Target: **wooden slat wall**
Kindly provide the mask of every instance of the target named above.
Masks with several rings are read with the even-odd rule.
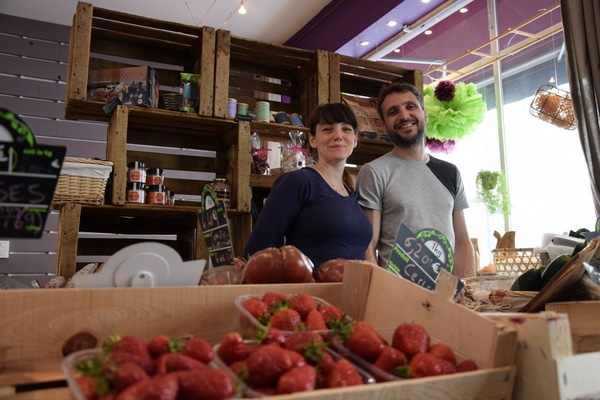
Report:
[[[65,120],[64,105],[66,86],[70,26],[63,26],[0,14],[0,106],[18,114],[27,122],[35,134],[37,142],[42,144],[66,146],[68,157],[89,157],[106,158],[106,123],[100,122]],[[23,285],[31,288],[31,281],[36,278],[42,286],[54,276],[56,259],[58,214],[54,212],[48,218],[43,236],[39,239],[8,239],[10,243],[9,259],[0,259],[0,288],[17,288]],[[81,263],[92,261],[80,256],[77,261]],[[80,238],[89,236],[94,234],[81,233]]]

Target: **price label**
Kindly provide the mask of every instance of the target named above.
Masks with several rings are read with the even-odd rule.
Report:
[[[215,194],[209,185],[205,185],[203,189],[201,202],[202,210],[199,217],[212,264],[213,267],[228,265],[233,265],[234,257],[226,210],[222,203],[218,201]]]

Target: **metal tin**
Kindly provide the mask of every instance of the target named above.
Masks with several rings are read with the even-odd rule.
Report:
[[[131,182],[127,184],[126,197],[127,202],[130,203],[145,204],[146,193],[145,188],[146,190],[146,184],[139,182]]]
[[[147,203],[157,205],[163,205],[167,204],[167,200],[168,192],[166,185],[152,185],[148,187],[147,199]]]
[[[217,200],[224,204],[225,208],[230,208],[231,189],[226,179],[222,178],[214,178],[211,184],[211,187],[217,198]]]
[[[128,182],[146,183],[146,166],[144,162],[133,161],[133,162],[128,163]]]

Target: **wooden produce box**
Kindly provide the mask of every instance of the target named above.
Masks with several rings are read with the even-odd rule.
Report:
[[[517,377],[515,386],[514,399],[519,400],[541,399],[548,400],[587,399],[598,398],[600,394],[600,382],[597,375],[598,367],[600,363],[600,352],[592,352],[580,354],[574,354],[568,315],[563,313],[547,312],[541,312],[536,314],[489,314],[488,318],[494,321],[508,324],[518,330],[518,344],[515,361],[517,369]]]
[[[567,302],[546,303],[545,307],[546,311],[552,311],[567,314],[568,316],[573,347],[573,351],[577,354],[593,352],[600,352],[600,301],[573,301]]]
[[[215,76],[214,117],[227,117],[228,98],[235,98],[238,103],[248,103],[250,111],[254,109],[257,101],[268,101],[271,112],[285,112],[289,114],[295,113],[301,116],[306,124],[310,111],[317,105],[328,100],[328,52],[298,49],[292,47],[251,40],[231,35],[230,31],[219,29],[216,33],[216,53]]]
[[[516,345],[516,330],[488,319],[440,296],[369,263],[349,261],[343,283],[135,288],[10,290],[0,292],[0,349],[5,348],[4,369],[0,374],[0,387],[22,387],[35,380],[60,379],[59,364],[63,356],[74,350],[98,346],[109,334],[136,335],[148,339],[157,334],[179,335],[187,333],[203,337],[212,343],[217,343],[226,333],[239,329],[239,313],[234,304],[234,299],[241,294],[259,294],[271,291],[290,293],[306,292],[340,306],[352,317],[363,319],[383,329],[408,321],[423,324],[434,337],[447,343],[460,354],[475,359],[481,370],[458,374],[368,385],[343,389],[322,390],[272,398],[362,400],[368,398],[381,400],[424,399],[511,399],[517,370],[513,364]]]
[[[66,119],[78,119],[106,121],[110,116],[102,110],[103,102],[86,100],[89,73],[95,70],[144,66],[154,67],[157,73],[161,89],[168,93],[178,92],[181,80],[179,72],[184,72],[200,74],[199,91],[199,115],[209,116],[213,114],[215,38],[215,29],[210,27],[198,27],[156,20],[96,7],[89,3],[78,2],[71,29],[65,109]]]
[[[329,53],[329,88],[328,101],[337,102],[341,100],[342,95],[372,98],[376,99],[382,85],[393,82],[404,82],[414,84],[422,93],[423,89],[423,74],[421,70],[409,70],[386,64],[373,61],[360,59],[335,53]],[[349,163],[360,165],[370,161],[374,158],[391,150],[393,144],[380,140],[361,137],[357,148],[348,160]]]
[[[180,113],[164,110],[119,106],[113,114],[109,123],[107,137],[107,158],[114,163],[110,204],[119,205],[126,204],[127,170],[128,163],[135,161],[144,162],[147,168],[160,168],[165,170],[165,185],[180,198],[187,196],[198,201],[205,184],[211,183],[213,174],[217,177],[227,179],[231,187],[231,208],[241,212],[249,212],[251,195],[249,185],[249,173],[251,161],[250,148],[250,127],[248,122],[237,123],[228,120],[200,117],[194,114]]]

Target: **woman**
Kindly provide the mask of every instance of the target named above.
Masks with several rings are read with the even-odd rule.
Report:
[[[244,251],[244,256],[248,257],[257,251],[270,247],[279,247],[285,244],[295,246],[313,261],[316,272],[321,264],[333,258],[363,259],[372,235],[372,227],[357,201],[357,193],[344,182],[344,170],[347,159],[352,153],[358,142],[357,135],[358,124],[352,111],[347,105],[340,103],[329,103],[317,107],[312,114],[309,124],[309,145],[317,155],[317,162],[312,166],[284,173],[275,181],[265,204],[257,220]]]

